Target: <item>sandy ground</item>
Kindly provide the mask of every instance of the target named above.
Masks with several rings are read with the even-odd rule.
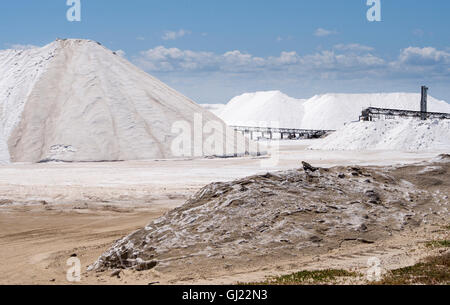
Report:
[[[441,152],[413,153],[389,152],[332,152],[303,150],[309,142],[287,142],[282,144],[279,165],[270,168],[261,166],[261,158],[249,158],[206,160],[170,160],[106,163],[91,163],[17,164],[0,166],[0,284],[68,284],[66,277],[66,260],[75,253],[81,261],[83,270],[92,263],[116,240],[144,226],[167,211],[183,204],[186,199],[207,183],[218,181],[226,181],[252,174],[299,167],[302,160],[318,166],[351,165],[379,165],[412,163],[431,159]],[[438,224],[431,224],[410,232],[404,232],[381,244],[371,245],[345,243],[335,252],[318,255],[303,255],[279,264],[269,261],[265,262],[267,267],[237,270],[225,262],[223,272],[218,272],[212,277],[207,277],[206,266],[187,266],[183,276],[168,276],[153,270],[144,272],[126,271],[118,278],[112,277],[107,273],[83,273],[81,284],[146,284],[156,282],[163,284],[188,283],[202,283],[213,284],[260,280],[266,276],[307,269],[340,267],[361,270],[367,267],[367,257],[377,256],[383,261],[386,268],[408,265],[429,254],[430,250],[423,245],[423,241],[434,239],[442,233]]]

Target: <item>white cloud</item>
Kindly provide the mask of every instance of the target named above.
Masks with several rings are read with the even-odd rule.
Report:
[[[296,64],[300,62],[300,57],[295,51],[291,52],[284,52],[286,51],[282,52],[281,53],[279,57],[269,57],[269,61],[276,65],[289,65]]]
[[[383,59],[369,53],[365,54],[347,53],[340,53],[333,51],[323,51],[318,53],[303,56],[301,59],[301,64],[303,68],[312,72],[313,73],[320,72],[349,73],[354,73],[358,71],[371,71],[376,70],[385,65],[385,61]]]
[[[220,71],[225,72],[248,73],[259,71],[280,71],[284,70],[296,73],[313,73],[316,71],[326,71],[328,70],[339,71],[346,69],[351,71],[362,70],[371,68],[375,69],[386,64],[383,59],[369,53],[364,54],[351,52],[323,51],[318,53],[300,56],[296,51],[283,51],[278,56],[260,57],[244,52],[237,50],[229,51],[222,54],[217,54],[212,52],[183,50],[176,48],[167,48],[163,46],[158,47],[142,52],[133,60],[140,66],[150,71],[166,72],[173,71],[181,72],[192,71]]]
[[[419,77],[421,78],[426,77],[427,79],[438,78],[442,79],[450,76],[450,69],[448,68],[450,65],[450,52],[446,50],[441,50],[431,47],[409,47],[402,50],[401,51],[398,59],[389,63],[389,71],[394,74],[410,78],[415,77]]]
[[[266,64],[266,60],[260,57],[255,57],[250,54],[241,52],[237,50],[227,52],[218,58],[221,69],[225,71],[232,71],[237,72],[252,71],[265,66]]]
[[[223,54],[217,54],[210,52],[201,51],[181,50],[177,48],[167,48],[163,46],[158,47],[142,52],[135,60],[137,64],[151,71],[160,71],[164,72],[171,71],[219,71],[238,72],[251,71],[262,67],[266,64],[265,59],[253,56],[249,54],[236,50],[227,52]]]
[[[185,36],[191,34],[191,32],[183,29],[181,29],[177,31],[165,31],[163,36],[162,37],[163,40],[175,40],[177,39]]]
[[[400,63],[404,64],[415,65],[424,65],[445,64],[450,64],[450,53],[445,51],[441,51],[431,47],[417,48],[419,47],[409,47],[401,51],[399,58]]]
[[[399,55],[394,60],[377,55],[373,48],[357,44],[341,44],[326,50],[304,54],[293,51],[284,51],[272,56],[257,56],[241,50],[234,50],[222,53],[186,50],[161,46],[142,52],[132,60],[139,66],[179,89],[185,94],[205,103],[232,93],[223,93],[230,89],[236,96],[239,92],[289,88],[298,91],[300,95],[316,94],[321,91],[341,91],[380,90],[414,90],[412,83],[422,82],[425,76],[428,84],[434,88],[439,87],[442,92],[447,92],[445,85],[438,85],[450,82],[450,49],[439,50],[431,47],[424,48],[410,47],[399,51]]]
[[[333,47],[335,50],[346,51],[365,51],[367,52],[375,50],[373,49],[375,48],[355,43],[351,43],[353,44],[338,44]]]
[[[323,28],[319,28],[315,30],[314,35],[318,37],[323,37],[337,34],[337,31],[324,29]]]
[[[177,48],[166,48],[162,46],[157,47],[140,53],[139,57],[136,58],[136,62],[143,67],[151,71],[186,71],[203,70],[208,69],[208,67],[216,64],[216,55],[210,52],[196,52],[188,50],[181,50]]]
[[[390,79],[410,79],[416,77],[446,77],[450,76],[450,53],[445,50],[438,50],[432,47],[424,48],[411,47],[401,50],[397,59],[391,60],[377,55],[373,48],[357,44],[341,44],[327,50],[305,54],[300,54],[294,51],[284,51],[274,56],[258,56],[239,50],[233,50],[221,54],[212,52],[185,50],[160,46],[140,53],[133,61],[139,66],[151,73],[158,72],[162,73],[166,72],[183,73],[192,77],[197,73],[207,72],[211,75],[232,75],[239,73],[244,77],[251,79],[261,79],[264,75],[276,78],[303,80],[310,79],[358,80],[367,78]]]

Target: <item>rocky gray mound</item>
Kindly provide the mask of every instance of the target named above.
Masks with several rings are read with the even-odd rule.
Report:
[[[438,156],[439,160],[450,160],[450,154],[442,154]]]
[[[430,221],[447,214],[448,197],[441,193],[429,191],[403,179],[415,176],[421,171],[426,175],[423,171],[429,164],[410,167],[406,171],[401,168],[355,167],[339,167],[328,169],[316,168],[304,162],[302,169],[258,175],[226,183],[213,183],[203,188],[181,207],[152,222],[146,227],[118,241],[91,266],[91,270],[105,270],[115,268],[134,268],[138,270],[150,269],[160,264],[166,266],[186,258],[218,259],[225,257],[240,260],[249,256],[280,258],[284,255],[291,255],[318,248],[326,250],[337,248],[343,241],[350,240],[371,243],[411,226],[417,226],[423,221]],[[438,173],[427,172],[437,179],[448,179],[449,162],[437,163],[443,170]]]

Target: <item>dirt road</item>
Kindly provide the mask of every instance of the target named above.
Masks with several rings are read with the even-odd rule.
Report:
[[[0,275],[0,284],[35,284],[68,283],[66,279],[66,260],[75,253],[81,261],[83,269],[100,255],[102,251],[114,241],[134,230],[146,225],[150,219],[160,216],[166,211],[162,208],[156,211],[134,212],[94,211],[50,211],[40,208],[18,208],[11,211],[0,213]]]

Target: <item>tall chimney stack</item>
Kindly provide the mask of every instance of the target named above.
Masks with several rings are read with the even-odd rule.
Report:
[[[428,89],[426,86],[422,86],[421,89],[421,111],[422,113],[421,118],[422,120],[426,120],[427,116],[426,117],[427,109],[427,97]]]

